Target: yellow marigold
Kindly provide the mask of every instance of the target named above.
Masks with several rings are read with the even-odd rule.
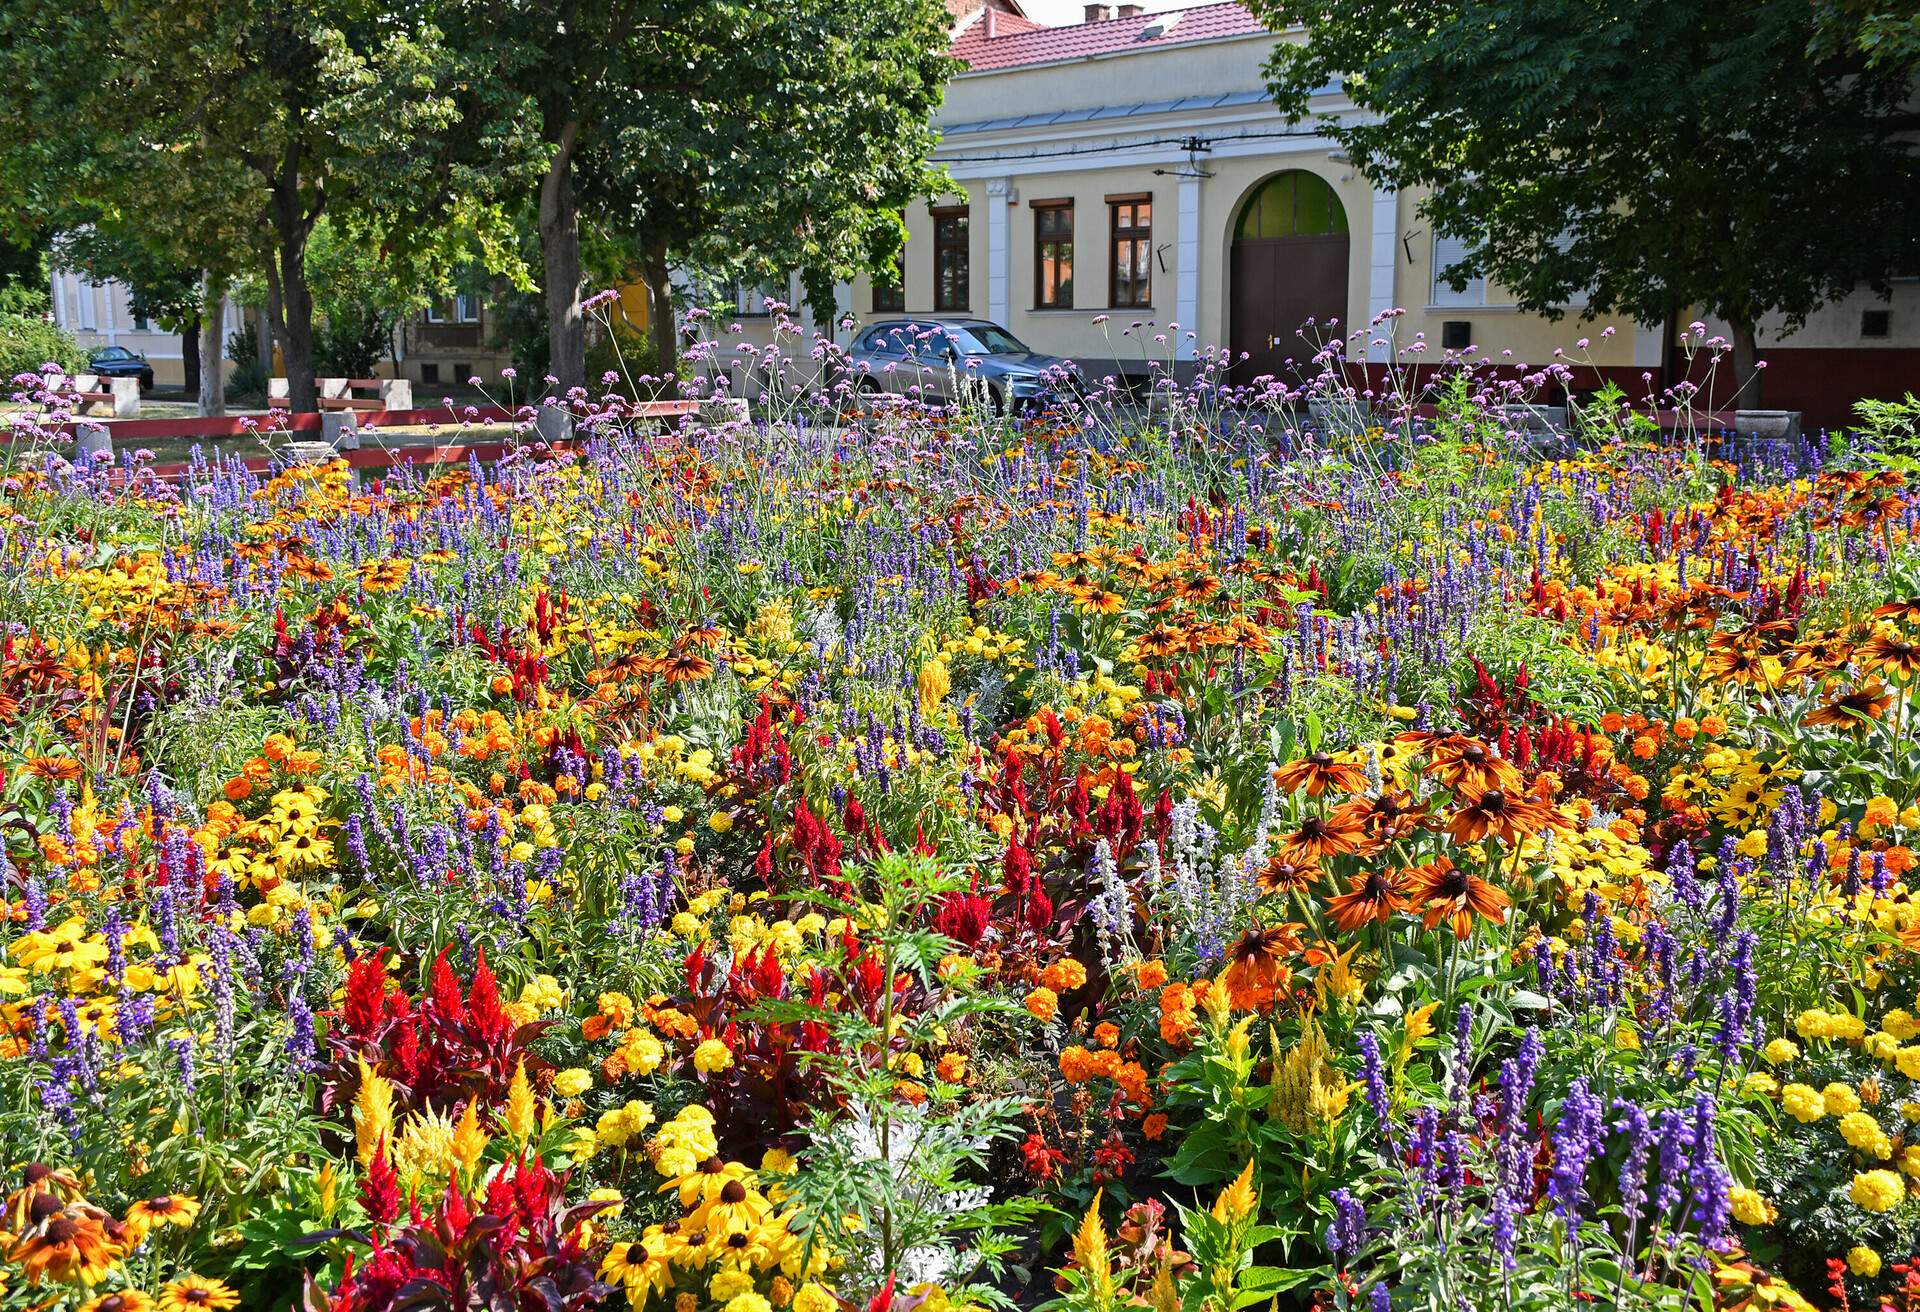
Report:
[[[723,1041],[711,1038],[701,1042],[696,1048],[693,1055],[693,1063],[696,1070],[702,1073],[710,1074],[725,1070],[733,1065],[733,1056]]]
[[[708,1291],[715,1302],[724,1304],[738,1295],[752,1291],[754,1281],[750,1273],[737,1269],[723,1269],[710,1280]]]
[[[1043,1023],[1051,1021],[1058,1012],[1058,996],[1054,990],[1043,985],[1032,989],[1025,997],[1024,1004],[1028,1012]]]
[[[1830,1083],[1821,1091],[1826,1112],[1830,1115],[1842,1116],[1859,1110],[1861,1103],[1858,1093],[1852,1086],[1842,1082],[1836,1081]]]
[[[1757,1191],[1744,1186],[1736,1186],[1730,1190],[1729,1199],[1733,1216],[1743,1224],[1757,1226],[1770,1224],[1778,1214],[1772,1205]]]
[[[1870,1279],[1878,1275],[1882,1267],[1882,1258],[1875,1250],[1864,1245],[1856,1245],[1848,1251],[1846,1260],[1850,1271],[1858,1277]]]
[[[1826,1114],[1826,1104],[1819,1091],[1804,1083],[1790,1083],[1782,1090],[1782,1102],[1784,1109],[1798,1121],[1805,1124],[1817,1121]]]
[[[1892,1210],[1905,1199],[1905,1185],[1898,1173],[1886,1169],[1873,1169],[1855,1175],[1850,1190],[1851,1201],[1866,1211],[1880,1213]]]
[[[794,1296],[793,1305],[794,1312],[838,1312],[838,1302],[829,1290],[817,1282],[809,1281],[801,1286]]]
[[[1881,1023],[1881,1028],[1903,1042],[1908,1042],[1920,1034],[1920,1021],[1904,1008],[1896,1008],[1886,1014]]]
[[[1782,1065],[1790,1062],[1800,1057],[1800,1047],[1789,1039],[1780,1036],[1769,1042],[1763,1050],[1764,1057],[1771,1065]]]
[[[554,1078],[553,1087],[556,1093],[563,1097],[577,1097],[592,1086],[592,1076],[588,1071],[578,1068],[569,1068],[558,1073]]]
[[[1891,1156],[1891,1142],[1872,1115],[1864,1111],[1853,1111],[1840,1116],[1838,1128],[1848,1144],[1857,1150],[1883,1160]]]

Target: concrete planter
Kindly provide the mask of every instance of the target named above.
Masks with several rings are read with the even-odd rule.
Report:
[[[1497,412],[1506,428],[1521,432],[1547,432],[1562,433],[1567,430],[1568,418],[1567,408],[1563,406],[1543,406],[1509,405],[1500,407]]]
[[[293,441],[282,450],[288,465],[327,465],[337,458],[339,453],[328,441]],[[361,487],[361,475],[359,470],[349,468],[349,486],[356,491]]]
[[[1772,439],[1798,438],[1802,432],[1802,412],[1782,410],[1735,410],[1733,426],[1737,433]]]
[[[751,421],[750,405],[746,397],[715,397],[702,402],[699,411],[699,419],[701,423],[710,427],[716,427],[728,424],[745,424]]]
[[[1364,431],[1374,421],[1370,404],[1365,399],[1350,400],[1309,399],[1307,410],[1307,427],[1321,435],[1347,435]]]

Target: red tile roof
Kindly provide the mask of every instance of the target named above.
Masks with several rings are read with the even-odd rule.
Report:
[[[1178,45],[1209,39],[1252,34],[1265,30],[1261,22],[1239,3],[1227,2],[1062,27],[1045,27],[1020,19],[1017,27],[1006,14],[994,15],[994,30],[990,36],[986,14],[963,30],[950,47],[950,53],[977,72],[1072,60],[1139,49]],[[1158,34],[1148,35],[1148,28],[1160,27]]]
[[[989,0],[983,5],[983,0],[944,0],[945,7],[956,26],[979,12],[983,7],[990,11],[998,11],[1002,20],[1015,16],[1025,21],[1024,11],[1016,0]]]

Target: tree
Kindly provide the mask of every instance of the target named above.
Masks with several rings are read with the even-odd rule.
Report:
[[[1442,273],[1460,287],[1469,276],[1488,275],[1509,289],[1522,308],[1555,316],[1584,291],[1587,317],[1615,313],[1662,326],[1692,307],[1729,323],[1736,372],[1757,404],[1755,325],[1771,312],[1796,329],[1816,308],[1865,284],[1885,294],[1890,277],[1920,270],[1920,169],[1916,169],[1912,68],[1818,48],[1814,8],[1802,0],[1465,0],[1440,12],[1424,0],[1253,0],[1269,25],[1303,24],[1307,40],[1279,45],[1267,70],[1281,111],[1299,122],[1315,89],[1338,80],[1359,114],[1320,120],[1361,171],[1387,186],[1430,188],[1422,211],[1439,232],[1465,240],[1468,254]]]
[[[698,250],[743,265],[809,268],[816,287],[892,253],[879,229],[891,225],[897,247],[898,209],[932,187],[924,162],[934,140],[927,124],[947,77],[945,11],[935,0],[886,0],[855,7],[819,0],[768,6],[748,0],[664,0],[641,9],[619,0],[465,0],[446,21],[448,40],[498,72],[499,83],[524,101],[524,119],[537,124],[546,153],[537,206],[552,372],[564,388],[584,384],[585,326],[580,307],[582,222],[635,239],[641,272],[655,294],[655,338],[671,361],[672,317],[666,271],[670,261]]]
[[[437,241],[457,236],[458,219],[487,220],[486,185],[511,176],[526,160],[496,139],[459,131],[459,88],[475,76],[445,54],[425,3],[370,5],[358,0],[123,0],[12,0],[0,9],[0,178],[31,181],[38,213],[112,218],[174,263],[205,270],[205,305],[216,308],[228,284],[245,266],[265,269],[271,327],[283,350],[294,407],[314,407],[313,300],[306,269],[307,243],[324,213],[398,260],[431,259]]]
[[[1855,56],[1875,68],[1906,68],[1909,72],[1920,71],[1920,9],[1899,0],[1818,0],[1815,6],[1816,32],[1811,48],[1822,58]]]
[[[945,55],[947,10],[923,0],[880,0],[859,6],[812,3],[735,13],[696,55],[704,83],[698,95],[619,104],[595,148],[585,156],[586,194],[595,211],[636,238],[662,376],[673,375],[677,343],[669,267],[685,263],[748,282],[798,269],[808,302],[823,319],[831,319],[834,282],[890,265],[905,237],[900,216],[908,201],[939,189],[939,174],[925,162],[938,138],[930,123],[955,63]]]

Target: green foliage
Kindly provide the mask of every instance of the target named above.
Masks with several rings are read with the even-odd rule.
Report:
[[[0,310],[0,383],[8,382],[18,374],[38,371],[47,362],[57,363],[71,373],[86,365],[86,353],[69,333],[38,315]]]
[[[1904,457],[1920,456],[1920,401],[1910,391],[1899,401],[1862,400],[1855,403],[1854,410],[1859,422],[1855,432],[1856,442],[1870,450],[1886,455]]]
[[[1898,60],[1822,59],[1808,48],[1816,36],[1816,8],[1794,0],[1727,6],[1700,0],[1619,9],[1568,0],[1472,0],[1439,23],[1423,0],[1371,0],[1331,7],[1300,0],[1262,0],[1255,7],[1274,28],[1304,23],[1306,41],[1280,43],[1268,68],[1281,109],[1296,119],[1308,116],[1314,90],[1334,80],[1363,113],[1318,121],[1377,185],[1431,188],[1421,207],[1436,229],[1470,243],[1463,262],[1442,272],[1458,286],[1477,274],[1497,279],[1524,309],[1556,315],[1584,295],[1585,315],[1622,314],[1652,325],[1695,305],[1745,331],[1768,311],[1797,327],[1820,305],[1865,283],[1884,291],[1888,278],[1918,266],[1920,234],[1908,219],[1920,198],[1909,140],[1912,75]],[[1676,102],[1713,111],[1675,112]]]
[[[71,230],[87,226],[152,269],[206,271],[221,288],[252,267],[266,266],[275,326],[299,404],[311,373],[313,294],[308,285],[307,250],[323,214],[405,280],[445,267],[449,249],[501,224],[488,187],[527,161],[509,137],[460,130],[459,91],[473,73],[445,50],[428,5],[375,8],[327,0],[289,5],[142,0],[130,6],[73,6],[61,0],[23,0],[0,11],[0,174],[29,214]]]

